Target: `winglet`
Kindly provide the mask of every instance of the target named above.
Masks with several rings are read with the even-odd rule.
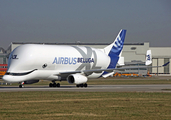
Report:
[[[167,66],[170,62],[171,61],[168,62],[161,66]]]

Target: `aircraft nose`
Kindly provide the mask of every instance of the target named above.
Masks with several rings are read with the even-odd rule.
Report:
[[[5,75],[2,77],[3,81],[7,82],[7,83],[11,81],[11,77],[7,75]]]

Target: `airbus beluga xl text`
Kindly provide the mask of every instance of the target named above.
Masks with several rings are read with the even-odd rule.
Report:
[[[13,83],[15,82],[20,83],[19,87],[21,87],[25,84],[30,84],[38,82],[40,79],[53,81],[49,85],[49,87],[60,87],[60,84],[54,81],[60,81],[67,80],[71,84],[75,84],[79,87],[87,87],[86,81],[91,78],[98,78],[103,76],[107,77],[111,75],[114,70],[125,69],[123,68],[115,68],[118,61],[120,53],[122,50],[126,33],[126,30],[121,30],[116,38],[113,43],[107,46],[103,49],[97,49],[89,47],[70,46],[54,45],[44,45],[30,44],[22,45],[18,47],[12,51],[9,57],[8,64],[8,69],[6,73],[3,77],[4,82]]]

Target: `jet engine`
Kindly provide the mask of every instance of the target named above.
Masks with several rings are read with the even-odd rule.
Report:
[[[39,82],[39,80],[31,80],[27,81],[24,81],[24,84],[31,84]]]
[[[88,79],[87,78],[86,76],[79,74],[72,74],[68,76],[67,79],[68,83],[73,84],[74,83],[75,84],[79,84],[86,83]]]

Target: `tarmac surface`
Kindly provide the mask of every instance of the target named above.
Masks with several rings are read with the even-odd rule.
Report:
[[[39,85],[31,85],[27,86],[27,84],[24,88],[20,88],[17,86],[0,86],[0,92],[7,92],[28,91],[60,91],[77,92],[171,92],[171,85],[169,84],[160,84],[154,85],[149,84],[151,85],[90,85],[86,88],[78,88],[74,85],[63,85],[59,88],[55,87],[54,89],[53,87],[51,88],[47,86]]]

